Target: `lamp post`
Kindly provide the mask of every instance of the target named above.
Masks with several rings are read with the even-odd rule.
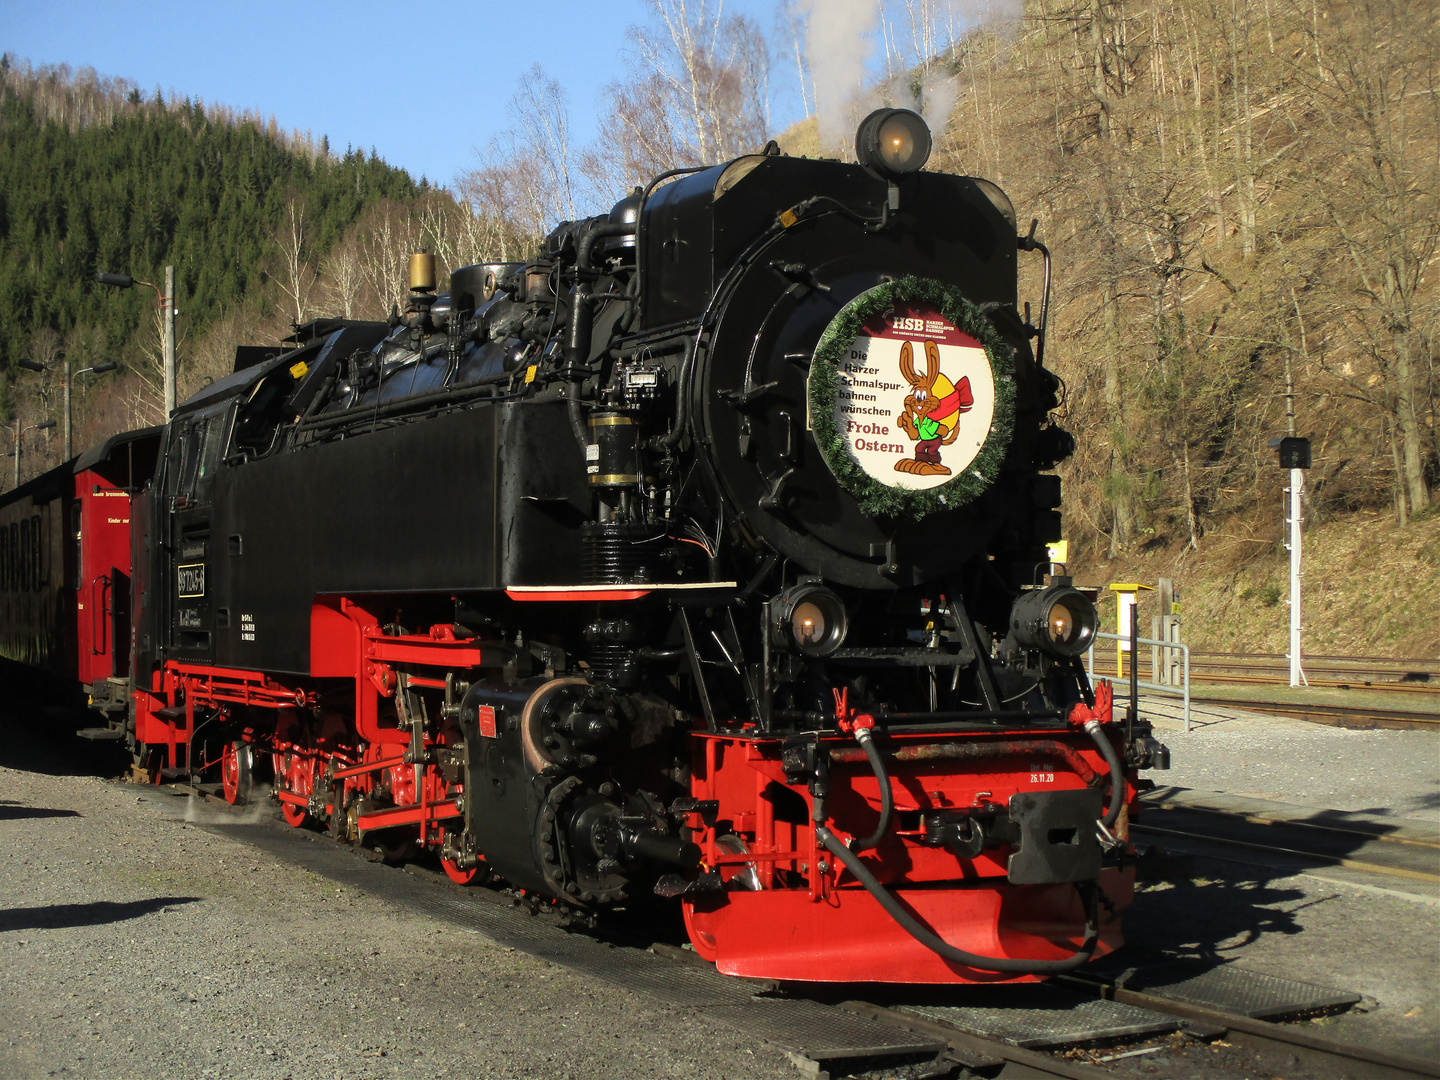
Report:
[[[156,292],[163,319],[164,395],[164,412],[167,423],[175,408],[175,318],[174,295],[174,266],[166,266],[165,271],[165,285],[163,293],[153,284],[135,279],[130,275],[105,272],[96,272],[96,283],[121,288],[129,288],[136,284],[145,285]]]
[[[72,379],[87,374],[101,373],[115,370],[118,366],[115,361],[104,361],[71,373],[68,356],[64,361],[64,444],[65,460],[69,460],[73,456],[72,443]]]
[[[73,455],[72,436],[72,388],[73,378],[87,374],[108,372],[116,369],[119,365],[114,361],[105,361],[79,370],[72,373],[68,356],[61,352],[59,358],[62,362],[63,383],[64,421],[64,460],[70,460]],[[18,366],[31,371],[43,372],[47,370],[46,365],[23,359],[18,362]]]
[[[56,425],[55,420],[49,420],[27,427],[18,422],[14,425],[0,425],[12,433],[14,440],[14,446],[13,455],[15,459],[13,488],[18,488],[20,481],[20,463],[22,439],[24,434],[30,431],[53,429]]]

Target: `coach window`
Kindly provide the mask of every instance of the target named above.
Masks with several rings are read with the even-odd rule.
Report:
[[[81,580],[84,574],[82,559],[83,555],[82,538],[82,503],[78,499],[70,504],[70,532],[73,542],[73,553],[71,565],[69,569],[70,575],[69,588],[78,591],[81,587]]]
[[[45,513],[32,516],[31,523],[32,549],[32,561],[31,580],[37,590],[49,585],[48,531],[48,507]]]
[[[29,591],[31,582],[31,563],[30,554],[32,541],[31,536],[31,523],[29,519],[24,519],[19,524],[19,579],[18,586],[21,591]]]
[[[188,492],[187,475],[193,480],[193,464],[195,456],[195,443],[193,427],[193,421],[180,421],[172,424],[170,444],[167,457],[166,494],[172,496]]]
[[[220,459],[228,417],[224,410],[217,410],[205,418],[204,428],[197,455],[198,465],[196,481],[204,486],[212,481]]]

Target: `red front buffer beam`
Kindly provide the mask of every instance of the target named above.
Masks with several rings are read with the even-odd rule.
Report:
[[[828,816],[825,806],[829,791],[828,753],[816,741],[814,769],[809,788],[812,798],[812,818],[816,838],[860,883],[886,913],[908,934],[923,946],[944,959],[979,971],[1015,974],[1055,974],[1075,969],[1093,958],[1099,941],[1098,889],[1094,883],[1082,889],[1086,919],[1086,936],[1080,949],[1070,956],[1059,960],[1037,960],[1021,958],[982,956],[950,945],[914,916],[878,881],[851,848],[842,843],[825,825]],[[875,748],[868,737],[864,742],[868,756]],[[881,790],[889,789],[887,780]]]

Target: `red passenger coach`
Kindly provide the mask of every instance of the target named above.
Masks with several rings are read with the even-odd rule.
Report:
[[[122,720],[127,707],[130,669],[131,493],[153,476],[163,427],[122,434],[0,497],[0,656],[44,673],[71,688],[77,682],[92,696],[94,704]],[[89,729],[90,736],[123,738],[123,729]]]

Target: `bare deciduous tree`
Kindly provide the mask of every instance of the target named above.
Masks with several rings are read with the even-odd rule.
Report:
[[[712,9],[708,0],[651,0],[651,23],[631,29],[626,64],[628,77],[607,87],[605,112],[595,150],[587,159],[586,171],[601,190],[619,191],[671,169],[721,161],[760,149],[769,134],[769,46],[757,24],[745,15],[724,14],[722,5]]]
[[[292,198],[287,202],[285,218],[272,236],[280,257],[279,271],[275,278],[279,287],[290,300],[295,316],[294,323],[298,325],[305,322],[310,308],[310,298],[318,277],[312,263],[304,226],[304,208]]]
[[[357,318],[363,304],[362,291],[366,283],[357,239],[352,231],[334,243],[322,262],[321,291],[325,297],[331,311],[346,319]]]
[[[403,307],[408,291],[408,256],[422,248],[424,239],[422,228],[415,211],[412,207],[385,201],[375,205],[362,216],[355,229],[358,243],[360,267],[368,289],[376,299],[379,311],[388,312],[392,306]]]
[[[1411,514],[1424,510],[1431,502],[1432,476],[1440,465],[1437,452],[1435,341],[1440,308],[1433,290],[1422,287],[1440,249],[1440,30],[1433,9],[1412,0],[1367,0],[1341,5],[1329,0],[1318,5],[1323,22],[1309,22],[1312,32],[1324,25],[1326,41],[1313,44],[1315,75],[1302,63],[1293,68],[1314,101],[1312,138],[1302,182],[1339,241],[1340,260],[1323,260],[1319,270],[1331,283],[1329,299],[1340,316],[1339,326],[1355,351],[1368,359],[1379,381],[1361,392],[1381,409],[1398,466],[1397,487]]]

